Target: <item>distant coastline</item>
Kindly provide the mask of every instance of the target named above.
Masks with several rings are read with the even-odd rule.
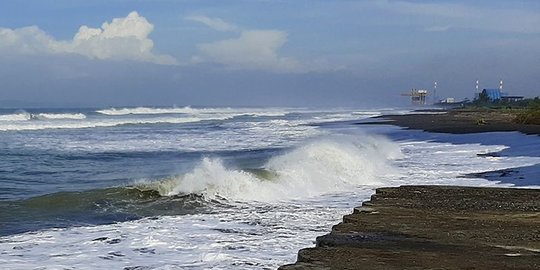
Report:
[[[540,135],[540,125],[534,124],[525,124],[517,122],[516,119],[519,113],[514,111],[474,109],[458,109],[448,110],[443,113],[431,114],[421,113],[402,115],[385,115],[376,117],[376,119],[384,121],[376,121],[357,123],[362,125],[369,124],[389,124],[411,129],[417,129],[430,132],[460,134],[488,132],[509,131],[518,131],[530,135]]]

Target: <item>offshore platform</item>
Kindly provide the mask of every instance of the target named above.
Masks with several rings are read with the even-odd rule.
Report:
[[[411,103],[414,105],[426,105],[428,93],[428,90],[422,89],[411,89],[410,92],[400,94],[403,96],[409,96],[411,99]]]

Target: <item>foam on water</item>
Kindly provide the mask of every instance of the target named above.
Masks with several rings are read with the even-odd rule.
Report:
[[[216,116],[198,117],[167,117],[145,118],[113,119],[96,119],[84,121],[74,121],[75,118],[62,119],[58,118],[53,121],[33,121],[0,123],[0,131],[18,131],[33,130],[56,129],[77,129],[86,128],[109,127],[124,125],[158,124],[163,123],[177,124],[198,122],[206,120],[222,120],[231,118],[231,116],[214,115]]]
[[[86,119],[86,115],[82,113],[40,113],[32,116],[34,117],[34,118],[47,120],[64,119],[68,119],[79,120]]]
[[[356,205],[369,198],[375,187],[408,184],[456,184],[480,186],[497,186],[496,182],[472,178],[459,178],[463,173],[478,172],[524,164],[534,164],[540,162],[536,157],[486,157],[477,155],[502,150],[507,146],[501,145],[482,145],[473,143],[457,144],[439,142],[407,140],[396,144],[379,137],[361,137],[344,140],[331,138],[314,140],[269,160],[264,169],[276,171],[276,176],[265,180],[254,176],[248,172],[224,166],[219,160],[207,159],[191,172],[179,178],[172,178],[162,192],[194,192],[212,196],[220,195],[245,201],[231,202],[228,207],[216,209],[213,213],[178,216],[163,216],[155,218],[100,226],[88,226],[65,229],[46,230],[0,238],[0,261],[4,268],[12,269],[41,267],[47,269],[74,267],[80,269],[137,267],[155,269],[274,269],[278,266],[295,260],[298,249],[312,245],[315,237],[325,233]],[[328,188],[342,191],[310,197],[321,191],[316,189],[315,185],[324,185]],[[385,176],[379,172],[387,172],[389,166],[397,167],[398,175]],[[291,197],[288,201],[276,200],[281,193]],[[243,184],[235,186],[231,181],[238,181]],[[262,198],[270,198],[265,202],[257,202]],[[380,166],[381,161],[386,161],[386,165]],[[198,178],[203,184],[194,183]]]
[[[251,108],[194,108],[187,106],[185,107],[157,108],[144,107],[128,108],[113,108],[97,110],[96,112],[101,114],[108,115],[118,116],[123,115],[143,115],[166,114],[206,114],[223,113],[227,114],[231,113],[248,114],[266,116],[283,116],[284,112],[283,109],[277,108],[265,108],[263,109]]]
[[[316,124],[317,123],[322,123],[342,121],[355,120],[368,118],[381,115],[381,113],[376,111],[357,111],[355,112],[345,112],[329,114],[325,114],[320,116],[316,116],[312,122],[312,123]]]
[[[264,201],[287,200],[294,198],[305,198],[331,192],[342,191],[357,185],[370,185],[381,184],[379,177],[388,174],[392,171],[388,164],[389,160],[394,159],[400,156],[398,145],[384,138],[364,135],[360,137],[340,136],[314,140],[287,153],[270,159],[263,169],[269,172],[270,178],[262,178],[255,174],[238,169],[231,169],[225,168],[219,159],[204,158],[200,164],[190,173],[180,176],[175,179],[162,182],[158,189],[163,195],[192,194],[199,194],[209,198],[219,197],[234,200],[251,200]]]
[[[204,117],[229,117],[250,112],[252,116],[231,118],[216,125],[193,125],[189,129],[178,131],[168,126],[144,129],[145,132],[116,128],[111,132],[97,132],[85,138],[86,132],[57,132],[22,132],[4,133],[2,138],[13,140],[3,146],[11,152],[50,148],[60,155],[65,149],[84,157],[87,151],[137,151],[137,165],[145,162],[146,151],[168,149],[191,149],[195,151],[240,151],[242,155],[251,156],[250,149],[263,150],[272,147],[291,147],[286,150],[271,152],[273,156],[251,168],[245,168],[231,161],[229,155],[219,159],[214,152],[182,173],[175,171],[171,177],[156,176],[153,181],[137,182],[138,187],[150,188],[170,197],[158,197],[173,202],[182,194],[197,194],[221,202],[216,207],[205,213],[195,211],[185,215],[171,215],[168,209],[176,204],[164,204],[162,211],[154,217],[106,225],[50,229],[0,237],[0,263],[4,269],[49,269],[72,268],[82,269],[138,267],[144,269],[272,269],[295,260],[298,249],[313,246],[315,237],[326,233],[348,213],[371,195],[376,187],[409,184],[425,184],[491,186],[513,186],[478,178],[462,178],[463,174],[538,164],[540,158],[524,151],[538,151],[539,138],[505,133],[470,139],[463,135],[447,136],[439,134],[424,136],[419,132],[388,129],[386,133],[402,139],[393,142],[380,136],[370,136],[353,132],[348,136],[325,134],[361,129],[355,125],[347,125],[343,128],[309,126],[312,122],[361,118],[372,113],[355,110],[349,113],[345,111],[287,111],[282,117],[279,110],[235,110],[227,113],[189,113],[183,115],[120,116],[94,115],[82,120],[23,121],[30,123],[41,122],[48,124],[87,122],[127,121],[166,119],[200,119]],[[513,154],[496,156],[478,155],[499,151]],[[157,203],[154,199],[143,202],[150,210]],[[511,140],[513,152],[508,149]],[[405,134],[400,138],[394,133]],[[0,123],[1,127],[12,123]]]
[[[30,113],[24,111],[20,111],[20,112],[9,114],[0,115],[0,121],[26,121],[31,119],[31,114],[28,114]]]
[[[194,109],[188,106],[184,107],[176,108],[178,107],[168,108],[151,108],[147,107],[125,108],[114,108],[98,110],[96,112],[101,114],[108,115],[116,115],[114,116],[123,115],[152,114],[192,114],[201,110],[197,109]],[[230,111],[230,109],[223,109],[219,110],[213,110],[213,112],[217,112]],[[207,108],[206,111],[210,111]]]

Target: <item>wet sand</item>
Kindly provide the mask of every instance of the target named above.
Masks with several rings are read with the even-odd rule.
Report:
[[[344,216],[343,222],[333,227],[331,233],[317,238],[316,247],[299,250],[297,263],[280,267],[283,270],[316,269],[506,269],[540,269],[540,199],[540,190],[532,189],[487,188],[443,186],[404,186],[395,188],[380,188],[362,207],[356,208],[352,214]]]
[[[503,131],[518,131],[527,134],[533,134],[540,135],[540,125],[527,125],[514,122],[516,115],[515,113],[507,112],[496,110],[487,111],[483,110],[450,110],[445,113],[431,114],[390,115],[377,117],[377,119],[382,121],[364,122],[358,124],[391,124],[410,129],[418,129],[433,132],[458,134]]]

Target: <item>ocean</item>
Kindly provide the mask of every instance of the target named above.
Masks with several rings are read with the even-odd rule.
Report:
[[[3,269],[246,269],[275,269],[281,265],[294,262],[299,249],[313,246],[315,237],[329,232],[332,225],[339,223],[342,217],[371,196],[377,187],[422,184],[539,188],[537,166],[540,162],[540,137],[511,132],[459,135],[429,133],[403,129],[389,125],[359,125],[383,114],[407,114],[412,110],[396,108],[368,109],[256,108],[134,107],[130,108],[0,110],[0,263]],[[488,179],[463,175],[517,167],[524,168],[512,178],[497,175]]]

